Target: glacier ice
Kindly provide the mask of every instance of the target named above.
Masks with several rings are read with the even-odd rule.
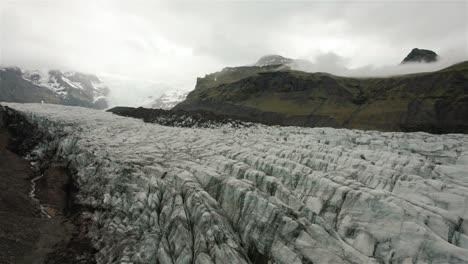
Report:
[[[261,125],[235,129],[228,125],[212,129],[166,127],[91,109],[42,104],[5,104],[21,112],[47,136],[34,151],[37,155],[48,152],[75,171],[74,179],[80,189],[76,200],[90,210],[91,226],[89,234],[97,251],[97,263],[468,263],[468,136],[460,134],[435,135],[424,133],[396,133],[324,128],[270,127]]]

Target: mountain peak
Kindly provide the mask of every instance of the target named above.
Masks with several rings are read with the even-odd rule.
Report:
[[[261,57],[255,64],[255,66],[259,66],[278,65],[287,65],[295,61],[293,59],[284,57],[280,55],[270,54],[271,55],[266,55]]]
[[[431,50],[414,48],[404,59],[401,64],[413,62],[424,63],[429,63],[434,62],[438,60],[438,54]]]

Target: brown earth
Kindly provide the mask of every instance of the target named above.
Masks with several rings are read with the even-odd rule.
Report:
[[[46,217],[40,213],[39,204],[28,196],[31,188],[31,179],[37,175],[31,170],[29,162],[8,149],[12,136],[6,128],[0,128],[0,263],[95,263],[93,256],[94,252],[89,242],[83,234],[83,226],[80,222],[79,211],[71,202],[70,178],[64,168],[51,166],[44,172],[44,176],[36,184],[36,197],[39,198],[41,204],[46,205],[46,210],[51,217]]]

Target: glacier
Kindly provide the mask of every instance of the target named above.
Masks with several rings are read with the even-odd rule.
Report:
[[[96,250],[97,263],[357,263],[468,263],[468,135],[386,132],[323,128],[279,127],[258,125],[240,128],[225,125],[215,128],[187,128],[163,126],[92,109],[54,105],[1,103],[19,112],[44,135],[29,155],[66,164],[74,171],[73,179],[79,188],[76,199],[86,210],[82,215],[90,221],[89,235]]]

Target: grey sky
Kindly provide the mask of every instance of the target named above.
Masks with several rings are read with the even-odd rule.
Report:
[[[0,0],[1,16],[0,63],[6,65],[16,65],[29,68],[56,68],[94,73],[104,78],[114,89],[113,96],[116,103],[132,103],[140,97],[171,88],[193,89],[197,76],[220,70],[224,67],[254,63],[263,54],[280,54],[287,57],[307,59],[315,63],[313,70],[352,75],[379,75],[399,73],[411,67],[393,69],[413,47],[432,49],[444,58],[444,65],[468,59],[468,1],[282,1],[147,1],[137,0],[119,1],[83,0],[79,1],[49,0]]]

